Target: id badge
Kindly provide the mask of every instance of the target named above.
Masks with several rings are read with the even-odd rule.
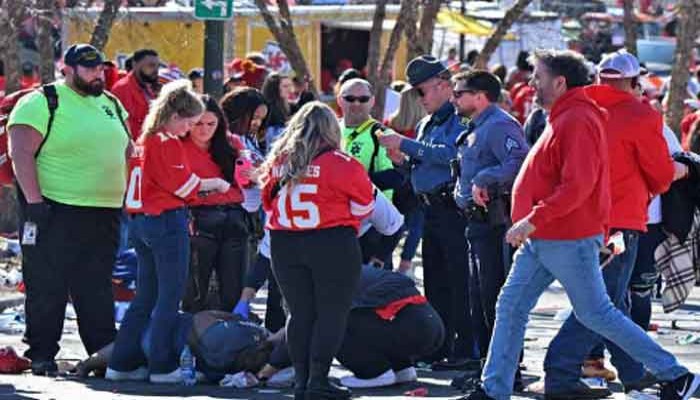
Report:
[[[30,221],[24,222],[22,240],[22,245],[35,245],[37,236],[37,227],[36,223]]]

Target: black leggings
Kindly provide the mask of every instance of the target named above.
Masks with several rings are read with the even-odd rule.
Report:
[[[356,309],[351,311],[348,320],[345,336],[340,350],[337,357],[341,364],[353,372],[355,376],[361,379],[368,379],[376,377],[390,369],[396,371],[412,366],[416,359],[429,355],[441,347],[445,337],[444,326],[439,314],[428,304],[408,305],[399,312],[393,320],[389,321],[380,318],[373,309]]]
[[[309,381],[322,381],[326,379],[333,359],[340,347],[345,330],[353,293],[359,279],[361,267],[361,254],[355,230],[349,227],[337,227],[328,229],[301,232],[271,231],[272,267],[283,295],[289,307],[290,314],[287,327],[290,354],[295,371],[297,388],[305,388]]]

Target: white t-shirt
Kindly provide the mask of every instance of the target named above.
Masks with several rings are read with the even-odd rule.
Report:
[[[661,202],[661,196],[657,195],[652,200],[648,208],[648,219],[647,224],[657,224],[662,221]],[[670,155],[683,151],[680,143],[674,132],[664,123],[663,130],[663,135],[666,141]]]

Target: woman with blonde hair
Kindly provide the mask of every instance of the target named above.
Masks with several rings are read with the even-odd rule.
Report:
[[[179,354],[175,350],[174,342],[179,305],[184,293],[187,280],[190,246],[186,202],[195,199],[199,192],[227,192],[231,185],[222,178],[201,179],[192,172],[181,141],[198,121],[205,110],[204,104],[186,79],[166,84],[152,104],[143,126],[143,134],[139,137],[140,156],[130,163],[131,170],[125,205],[131,216],[129,237],[136,250],[139,264],[136,295],[123,320],[115,341],[114,353],[105,377],[111,380],[143,380],[150,378],[151,383],[176,383],[182,380],[178,365]],[[142,351],[141,340],[150,319],[151,323],[148,358]]]
[[[406,84],[400,94],[399,105],[398,109],[392,114],[388,118],[386,125],[395,131],[404,135],[410,138],[416,138],[415,128],[418,123],[426,114],[420,102],[420,98],[416,90],[412,90],[412,86]]]
[[[261,169],[263,188],[263,206],[268,216],[267,226],[271,235],[272,268],[290,311],[287,327],[290,354],[295,371],[295,399],[348,399],[351,391],[328,382],[328,374],[332,360],[339,349],[345,329],[353,292],[359,278],[362,259],[357,234],[361,219],[369,215],[374,207],[373,188],[365,169],[358,161],[340,151],[341,130],[333,110],[322,103],[316,101],[305,104],[289,121],[287,128],[274,144]]]

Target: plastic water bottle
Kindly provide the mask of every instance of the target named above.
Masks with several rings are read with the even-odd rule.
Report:
[[[192,386],[196,384],[196,359],[194,355],[193,355],[189,346],[185,345],[180,357],[180,370],[182,378],[182,381],[185,386]]]

